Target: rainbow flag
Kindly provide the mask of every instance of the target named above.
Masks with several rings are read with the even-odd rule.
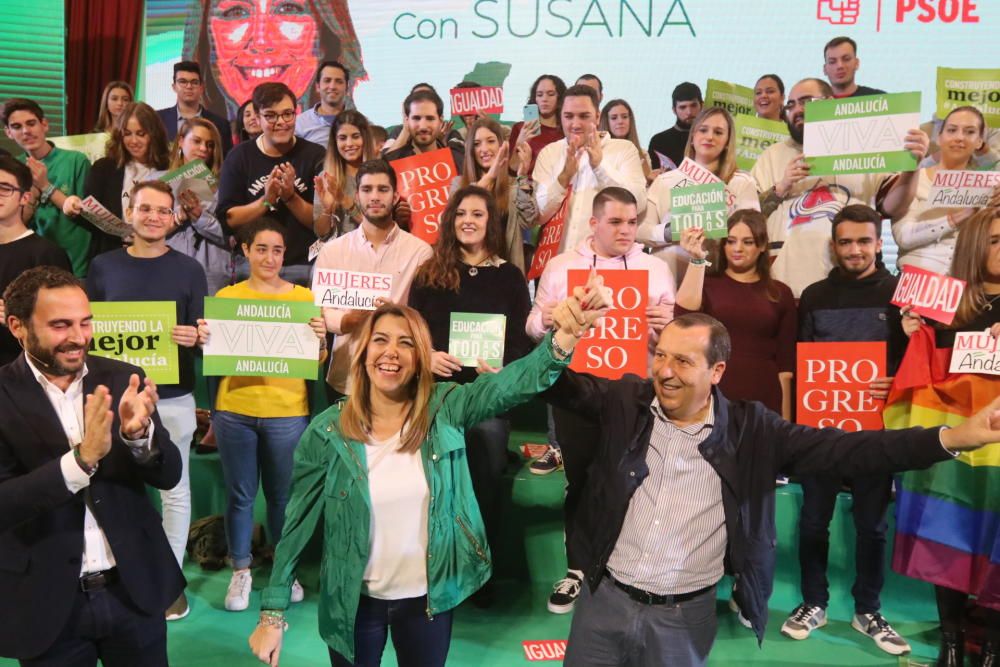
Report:
[[[1000,443],[995,443],[924,470],[905,472],[897,478],[896,529],[892,567],[901,574],[975,595],[979,605],[1000,610]],[[910,340],[905,357],[898,371],[883,414],[886,429],[897,429],[916,426],[957,425],[993,400],[1000,392],[1000,376],[949,373],[951,348],[936,347],[934,329],[924,325]]]

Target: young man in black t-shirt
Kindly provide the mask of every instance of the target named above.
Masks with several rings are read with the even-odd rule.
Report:
[[[295,136],[296,103],[294,95],[286,85],[279,83],[263,83],[254,89],[252,103],[261,122],[262,134],[256,140],[239,143],[225,159],[220,176],[218,218],[230,234],[266,213],[286,226],[287,245],[281,277],[307,287],[310,279],[310,247],[316,240],[313,224],[314,179],[322,170],[325,151],[323,147]],[[237,266],[237,278],[242,279],[249,275],[248,265],[244,262]]]
[[[29,198],[29,192],[32,186],[32,175],[28,166],[8,155],[0,157],[0,322],[5,322],[6,312],[2,295],[7,286],[24,271],[37,266],[50,265],[71,271],[70,262],[65,251],[55,244],[37,235],[23,224],[21,213]],[[0,367],[12,361],[21,353],[21,348],[4,323],[0,327]]]
[[[881,94],[886,91],[856,84],[855,75],[860,65],[860,61],[857,57],[857,43],[849,37],[840,36],[831,40],[824,46],[824,59],[823,72],[827,77],[834,92],[834,97],[839,98]]]
[[[703,100],[700,88],[695,83],[685,82],[675,87],[671,97],[676,120],[675,125],[653,136],[650,141],[648,151],[652,168],[667,171],[675,169],[684,160],[684,153],[693,120],[698,116],[703,106]]]

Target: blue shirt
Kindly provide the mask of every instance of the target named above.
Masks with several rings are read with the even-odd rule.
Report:
[[[197,261],[172,249],[157,258],[132,257],[125,249],[116,249],[97,256],[91,263],[86,282],[86,291],[91,301],[174,301],[177,306],[176,321],[178,325],[196,326],[197,320],[203,316],[207,286],[205,272]],[[179,383],[175,385],[158,385],[158,393],[163,398],[175,398],[192,392],[194,388],[194,348],[178,347]]]
[[[326,148],[328,142],[330,131],[336,115],[325,115],[319,113],[319,103],[297,116],[295,126],[295,135]]]

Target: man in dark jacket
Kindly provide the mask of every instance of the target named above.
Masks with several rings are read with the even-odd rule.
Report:
[[[156,388],[137,367],[114,360],[86,355],[92,337],[90,304],[80,282],[65,270],[38,266],[19,275],[5,290],[6,324],[24,349],[24,354],[0,369],[0,585],[7,611],[0,626],[0,656],[16,658],[24,665],[41,666],[125,665],[168,666],[164,611],[181,593],[185,580],[169,547],[157,513],[146,494],[146,485],[165,490],[176,486],[181,474],[181,457],[156,413]]]
[[[200,117],[211,122],[219,131],[222,143],[221,150],[224,157],[232,147],[232,128],[228,120],[205,108],[201,103],[204,92],[204,82],[199,64],[192,61],[181,61],[174,64],[172,88],[176,95],[177,102],[174,106],[156,110],[166,129],[168,141],[174,141],[181,125],[187,118]]]
[[[896,308],[890,304],[898,280],[876,261],[881,248],[882,216],[867,205],[846,206],[832,219],[832,247],[836,265],[827,278],[809,286],[803,291],[799,306],[800,329],[799,341],[807,342],[887,341],[888,373],[893,374],[907,343]],[[857,476],[849,480],[853,497],[852,510],[856,532],[855,570],[856,577],[852,592],[855,602],[854,628],[868,635],[879,648],[895,656],[910,652],[910,646],[891,626],[880,613],[880,595],[885,575],[886,516],[891,494],[891,475],[883,474]],[[829,593],[826,575],[829,546],[829,526],[844,477],[835,473],[802,476],[803,505],[800,516],[799,558],[803,601],[782,625],[781,633],[798,641],[807,638],[812,630],[825,625]]]
[[[615,382],[567,371],[545,396],[551,403],[598,419],[602,437],[572,537],[584,557],[586,581],[571,628],[565,665],[624,664],[705,665],[716,633],[715,584],[725,571],[735,576],[737,602],[762,642],[772,586],[775,556],[774,479],[778,473],[807,474],[826,472],[855,475],[926,467],[962,451],[1000,440],[1000,398],[957,428],[849,433],[790,424],[757,402],[729,401],[716,388],[723,375],[731,346],[726,328],[712,317],[694,312],[673,320],[660,335],[650,380],[629,376]]]

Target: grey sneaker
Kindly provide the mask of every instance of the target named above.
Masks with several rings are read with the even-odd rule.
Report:
[[[902,655],[911,652],[911,646],[897,633],[879,612],[871,614],[855,614],[850,625],[858,631],[871,637],[878,648],[892,655]]]
[[[808,605],[804,603],[798,606],[784,623],[781,628],[781,633],[793,639],[800,640],[806,639],[813,630],[826,625],[827,619],[825,610],[821,607]]]
[[[558,448],[549,446],[545,453],[531,464],[529,468],[532,474],[541,475],[545,475],[558,470],[563,467],[561,452]]]

